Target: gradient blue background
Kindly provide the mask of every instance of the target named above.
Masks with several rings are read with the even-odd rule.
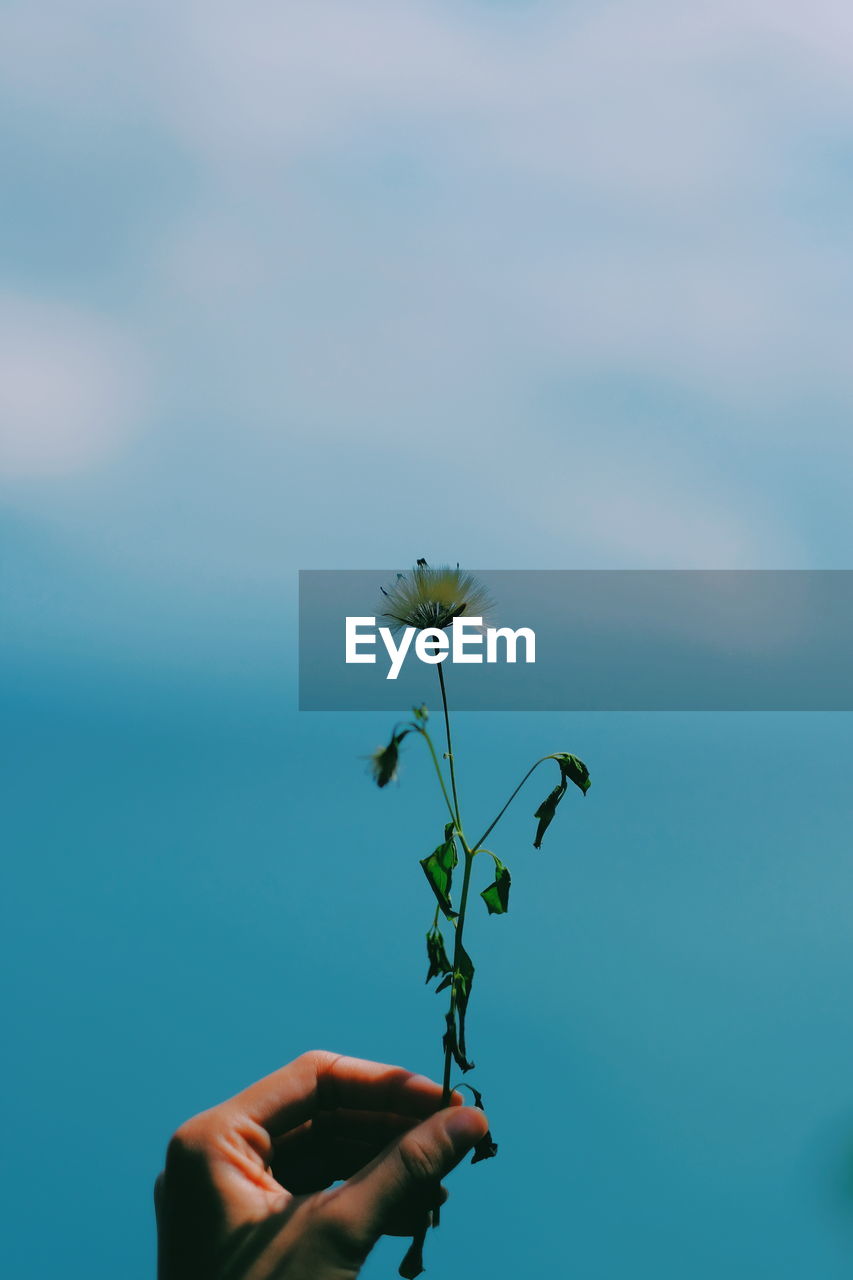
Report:
[[[385,716],[296,713],[295,571],[427,558],[493,567],[849,567],[853,95],[851,14],[832,0],[718,5],[386,2],[108,4],[103,0],[0,5],[0,148],[4,177],[0,258],[0,490],[5,1052],[2,1270],[21,1279],[151,1277],[154,1255],[151,1188],[169,1132],[183,1119],[313,1045],[439,1071],[440,1005],[423,985],[422,935],[431,914],[419,866],[441,820],[425,763],[407,743],[399,787],[372,789],[362,760],[388,733]],[[591,1280],[846,1277],[853,1243],[853,1058],[850,719],[847,715],[494,715],[460,716],[458,746],[465,812],[485,817],[542,750],[574,750],[590,764],[593,790],[567,799],[539,854],[529,846],[539,787],[519,799],[496,844],[515,874],[508,918],[473,918],[471,1044],[501,1150],[498,1160],[461,1173],[428,1260],[431,1275],[512,1277],[525,1268]],[[364,1274],[394,1275],[400,1246],[382,1244]]]

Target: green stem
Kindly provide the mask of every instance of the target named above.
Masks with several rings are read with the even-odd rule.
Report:
[[[458,967],[470,876],[473,858],[462,831],[457,789],[449,712],[443,670],[443,666],[440,662],[437,667],[445,725],[448,758],[455,815],[456,829],[465,852],[465,864],[459,910],[459,914],[455,923],[455,937],[453,963],[454,974]],[[448,1046],[445,1051],[442,1104],[447,1107],[450,1097],[450,1078],[452,1055]],[[450,996],[450,1014],[454,1012],[454,987],[451,981]]]
[[[449,712],[442,663],[437,668],[444,716],[454,815],[455,826],[464,850],[465,864],[458,917],[455,922],[455,935],[453,961],[453,973],[457,971],[461,956],[460,950],[463,932],[473,856],[462,831]],[[449,1045],[445,1049],[442,1096],[442,1106],[448,1106],[451,1094],[450,1079],[452,1061],[452,1054]],[[455,1009],[454,984],[451,980],[449,1013],[453,1016]],[[436,1204],[433,1209],[433,1226],[437,1227],[440,1222],[440,1205]]]
[[[459,914],[455,922],[455,934],[453,960],[453,974],[458,970],[461,958],[461,949],[471,872],[475,855],[469,847],[462,832],[456,829],[463,847],[465,862],[462,888],[459,907]],[[452,1091],[450,1081],[452,1062],[452,1053],[449,1044],[445,1047],[442,1094],[442,1107],[448,1107]],[[440,1206],[437,1202],[432,1211],[432,1221],[435,1228],[440,1224]],[[449,1012],[452,1017],[455,1009],[454,984],[451,979]]]
[[[548,759],[557,759],[552,753],[543,757],[536,761],[527,772],[497,815],[473,847],[474,852],[479,851],[483,844],[526,782],[539,765]]]
[[[447,744],[447,756],[449,763],[451,783],[457,828],[461,830],[461,821],[457,791],[449,714],[443,670],[443,663],[438,663],[437,668],[444,715]]]
[[[427,743],[436,772],[440,787],[454,825],[458,823],[458,806],[456,813],[447,792],[443,776],[435,749],[429,734],[423,726],[414,723],[411,727],[421,735]]]
[[[459,836],[464,851],[465,861],[462,887],[459,906],[459,912],[455,926],[453,965],[454,974],[458,971],[461,959],[462,942],[471,874],[475,854],[468,845],[461,830]],[[450,1078],[452,1063],[452,1054],[449,1044],[445,1050],[442,1102],[442,1106],[448,1106],[451,1095]],[[454,987],[451,981],[450,1012],[452,1015],[455,1008]]]

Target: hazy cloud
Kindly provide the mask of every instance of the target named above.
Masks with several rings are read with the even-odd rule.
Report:
[[[76,472],[108,460],[140,414],[141,372],[138,358],[113,325],[76,309],[0,294],[0,478],[27,478]]]

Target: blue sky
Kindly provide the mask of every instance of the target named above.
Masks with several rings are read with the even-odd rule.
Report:
[[[846,6],[750,0],[715,5],[380,2],[108,4],[8,1],[0,7],[0,154],[4,176],[0,262],[0,560],[4,775],[8,778],[13,1127],[20,1155],[4,1199],[22,1232],[2,1246],[21,1280],[54,1274],[57,1232],[81,1277],[152,1274],[149,1191],[166,1137],[181,1118],[314,1043],[424,1067],[436,1054],[435,1010],[420,982],[423,900],[417,859],[430,849],[431,806],[421,763],[407,756],[400,789],[381,797],[366,785],[361,759],[387,732],[380,716],[299,716],[294,709],[296,569],[447,560],[486,567],[847,568],[849,562],[853,147],[852,20]],[[513,1275],[525,1250],[543,1267],[565,1258],[583,1278],[846,1275],[853,1225],[848,1201],[851,1089],[848,717],[463,716],[460,742],[473,802],[490,809],[497,758],[503,792],[542,749],[577,750],[596,779],[536,856],[529,847],[530,798],[506,830],[504,851],[517,877],[513,914],[480,924],[477,1040],[503,1158],[460,1176],[432,1266],[466,1275],[474,1231],[514,1204],[518,1219],[488,1257],[492,1275]],[[63,1190],[45,1229],[44,1179]],[[372,1274],[394,1273],[392,1253],[380,1254]]]

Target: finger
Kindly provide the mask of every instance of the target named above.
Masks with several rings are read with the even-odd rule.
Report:
[[[269,1162],[273,1177],[284,1187],[296,1193],[319,1189],[338,1179],[347,1178],[374,1159],[392,1140],[412,1126],[403,1122],[401,1127],[367,1129],[362,1133],[356,1127],[352,1132],[324,1131],[310,1123],[291,1133],[273,1149]],[[351,1153],[356,1153],[357,1159],[351,1158]]]
[[[332,1112],[320,1112],[300,1126],[276,1138],[274,1144],[274,1157],[291,1150],[297,1142],[303,1146],[308,1139],[315,1145],[333,1143],[341,1139],[352,1139],[365,1142],[375,1142],[378,1149],[385,1146],[398,1136],[419,1122],[417,1118],[378,1112],[343,1110]]]
[[[300,1124],[320,1110],[332,1110],[339,1107],[391,1112],[423,1118],[441,1108],[442,1087],[427,1078],[396,1067],[321,1051],[314,1051],[304,1055],[235,1096],[227,1105],[240,1110],[266,1129],[272,1138]]]
[[[376,1144],[343,1139],[334,1144],[317,1147],[307,1135],[300,1144],[296,1144],[282,1156],[274,1158],[271,1169],[274,1178],[286,1189],[296,1195],[300,1195],[323,1189],[335,1182],[351,1177],[372,1161],[383,1147]]]
[[[424,1194],[428,1205],[430,1191],[434,1201],[437,1186],[442,1178],[455,1167],[486,1133],[488,1122],[483,1112],[470,1107],[447,1108],[432,1116],[398,1139],[365,1168],[348,1181],[328,1203],[325,1212],[329,1215],[331,1230],[349,1239],[366,1253],[400,1213],[422,1205]]]
[[[369,1163],[395,1139],[418,1123],[411,1118],[377,1113],[347,1111],[338,1113],[321,1113],[296,1130],[292,1130],[275,1144],[270,1161],[272,1174],[282,1186],[296,1194],[322,1189],[337,1180],[348,1178]]]

